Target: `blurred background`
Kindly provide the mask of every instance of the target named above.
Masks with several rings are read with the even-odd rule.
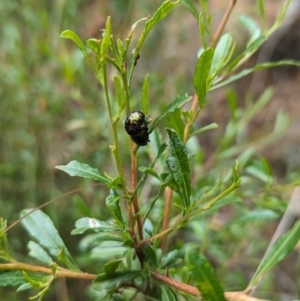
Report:
[[[64,165],[73,160],[81,161],[115,176],[116,172],[110,162],[111,154],[108,146],[112,142],[107,126],[108,116],[104,116],[105,104],[102,90],[80,52],[72,42],[60,38],[60,33],[67,28],[76,31],[83,41],[91,37],[100,38],[107,16],[111,16],[114,38],[125,39],[135,21],[154,13],[162,1],[119,0],[85,1],[71,0],[36,1],[32,0],[22,1],[0,0],[0,79],[0,215],[8,220],[8,225],[17,219],[21,210],[38,206],[53,198],[79,187],[84,187],[79,193],[57,200],[44,210],[50,215],[69,249],[84,270],[96,273],[98,264],[91,266],[90,261],[81,256],[77,258],[79,237],[69,235],[77,219],[88,215],[104,219],[107,213],[102,205],[108,192],[106,188],[90,186],[91,182],[80,178],[73,178],[53,168],[57,165]],[[268,87],[272,87],[271,99],[250,123],[244,136],[244,144],[253,141],[258,155],[266,157],[277,181],[283,184],[299,180],[300,156],[300,73],[297,67],[284,67],[258,73],[210,94],[211,101],[201,114],[198,121],[201,126],[215,121],[220,127],[201,136],[201,148],[204,164],[223,136],[230,115],[226,98],[233,94],[241,110],[245,110],[250,101],[255,102]],[[151,32],[142,49],[133,80],[132,93],[132,109],[140,109],[142,86],[146,73],[150,74],[150,96],[151,113],[154,117],[179,94],[194,94],[192,78],[197,57],[197,52],[201,46],[197,23],[191,14],[182,6],[178,7]],[[259,62],[291,58],[300,60],[300,8],[296,0],[283,24],[262,49],[246,64],[250,67]],[[261,23],[255,1],[238,1],[225,31],[231,32],[237,42],[237,53],[242,51],[247,41],[247,32],[238,24],[237,17],[244,13]],[[45,300],[88,300],[88,290],[84,294],[85,282],[59,280]],[[296,296],[298,286],[293,274],[286,271],[290,265],[290,261],[299,261],[294,253],[281,268],[285,281],[276,287],[281,300],[287,295],[288,300]],[[21,261],[27,260],[23,257],[27,252],[26,247],[29,238],[19,224],[8,232],[14,255]],[[210,5],[213,18],[213,26],[216,30],[229,1],[210,0]],[[266,5],[267,24],[272,24],[283,1],[267,0]],[[1,300],[26,300],[26,293],[15,293],[14,288],[0,289]],[[234,272],[243,274],[249,268],[247,263],[240,262],[237,254],[232,267],[238,267]],[[278,223],[276,219],[266,231],[260,255]],[[285,117],[278,121],[283,130],[269,139],[279,112]],[[280,192],[283,211],[292,191],[291,187]],[[128,137],[121,141],[124,147],[124,160],[129,162]],[[144,25],[139,24],[132,39],[137,40]],[[207,170],[217,162],[210,162],[206,166]],[[129,174],[129,169],[125,166],[125,172]],[[120,134],[124,130],[120,124]]]

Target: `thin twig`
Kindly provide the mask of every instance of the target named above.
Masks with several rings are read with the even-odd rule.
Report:
[[[37,266],[19,262],[15,262],[13,263],[0,263],[0,270],[12,270],[19,271],[17,270],[32,272],[47,274],[52,275],[50,274],[54,274],[52,269],[41,266]],[[97,276],[98,275],[81,272],[76,272],[68,270],[61,270],[58,268],[55,272],[55,276],[58,277],[76,278],[79,279],[94,280]]]
[[[137,155],[137,147],[131,140],[131,163],[132,183],[132,189],[133,193],[136,189],[137,183],[137,158],[136,153]],[[138,230],[140,240],[143,240],[143,225],[140,214],[138,199],[137,197],[137,193],[135,192],[132,199],[132,202],[134,209],[136,217]]]
[[[199,298],[201,298],[201,294],[197,288],[193,286],[185,284],[174,279],[169,277],[170,276],[160,274],[153,271],[150,271],[151,276],[155,279],[179,290]],[[227,300],[236,301],[266,301],[268,300],[259,299],[251,297],[247,295],[243,292],[225,292],[224,295]]]
[[[172,196],[172,189],[168,187],[167,186],[165,191],[166,197],[165,208],[164,212],[162,229],[163,231],[167,229],[169,226],[169,221],[170,211]],[[167,236],[163,236],[162,239],[161,243],[161,247],[162,251],[164,251],[166,247]]]
[[[221,22],[213,38],[213,39],[210,44],[210,47],[215,48],[219,40],[226,25],[234,7],[237,2],[237,0],[232,0],[229,4]]]

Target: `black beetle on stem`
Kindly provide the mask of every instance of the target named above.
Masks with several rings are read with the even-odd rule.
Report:
[[[132,111],[127,117],[125,121],[125,129],[128,134],[131,138],[133,142],[134,142],[139,146],[143,146],[148,145],[146,144],[151,141],[149,139],[148,126],[150,120],[147,119],[148,115],[145,117],[144,113],[141,111]]]

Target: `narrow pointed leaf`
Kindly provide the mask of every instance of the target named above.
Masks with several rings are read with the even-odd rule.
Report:
[[[86,49],[84,44],[80,38],[76,33],[71,30],[66,30],[61,33],[60,37],[63,38],[72,40],[82,51],[86,53]]]
[[[198,99],[199,106],[202,108],[204,104],[205,97],[209,89],[210,81],[209,75],[214,53],[214,49],[212,48],[206,48],[208,49],[204,50],[200,56],[196,65],[193,81],[194,86]]]
[[[93,288],[98,291],[105,290],[109,291],[110,290],[115,290],[119,288],[123,283],[127,283],[133,280],[141,275],[141,271],[127,271],[123,272],[116,272],[112,274],[108,274],[102,273],[104,274],[99,274],[92,284]]]
[[[250,34],[250,38],[247,44],[249,45],[250,44],[259,37],[261,36],[261,30],[258,25],[253,19],[249,17],[244,15],[239,17],[239,22],[248,30]]]
[[[296,66],[300,67],[300,61],[290,60],[281,60],[283,61],[275,62],[268,62],[256,65],[255,67],[247,69],[245,69],[239,73],[232,76],[218,84],[212,86],[211,91],[222,87],[226,85],[244,77],[252,73],[262,70],[270,68],[278,67],[283,66]]]
[[[188,209],[190,205],[191,183],[190,173],[190,169],[187,155],[185,150],[184,145],[176,133],[176,132],[171,129],[167,129],[169,137],[169,149],[170,155],[167,161],[168,166],[175,180],[175,181],[179,188],[182,199],[182,204],[183,208]]]
[[[106,174],[101,172],[97,169],[91,167],[87,164],[82,163],[75,160],[73,161],[72,161],[66,165],[61,165],[54,167],[61,170],[67,173],[71,176],[77,176],[96,180],[106,185],[110,184],[113,180],[113,179]]]
[[[110,189],[110,191],[108,196],[106,199],[106,205],[108,208],[113,218],[122,226],[124,225],[124,221],[122,215],[120,205],[120,197],[116,189]]]
[[[194,5],[194,2],[191,0],[180,0],[180,3],[187,8],[196,19],[198,22],[199,14],[196,9]]]
[[[79,271],[79,269],[66,247],[58,232],[50,218],[46,214],[39,210],[32,213],[24,218],[21,222],[24,227],[31,237],[36,240],[39,244],[53,256],[57,258],[63,249],[65,253],[66,259],[66,263],[67,267],[75,271]],[[32,211],[32,209],[26,209],[21,212],[21,217]]]
[[[149,132],[150,134],[157,125],[158,125],[161,120],[165,118],[171,113],[175,111],[175,110],[183,105],[192,99],[192,97],[187,95],[183,95],[185,96],[177,96],[175,100],[167,106],[165,112],[156,119],[154,121],[151,128],[150,127]]]
[[[162,293],[161,296],[161,300],[168,301],[178,301],[177,296],[170,287],[166,286],[167,285],[162,285],[161,288]]]
[[[271,249],[264,258],[260,264],[258,268],[249,285],[249,287],[255,286],[258,282],[262,275],[268,272],[282,260],[294,249],[300,238],[300,221],[298,221],[293,228],[279,238]]]
[[[185,260],[190,274],[193,281],[199,290],[204,301],[226,301],[224,296],[224,292],[219,280],[214,270],[204,255],[199,254],[197,250],[191,250],[186,253]]]
[[[136,56],[134,57],[136,58],[143,43],[146,37],[154,26],[160,21],[167,16],[170,12],[179,2],[172,2],[168,0],[164,2],[163,2],[161,6],[160,6],[152,17],[145,23],[145,27],[142,34],[137,43],[137,45],[135,49]]]

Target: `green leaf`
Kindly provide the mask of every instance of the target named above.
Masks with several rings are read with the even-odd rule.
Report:
[[[200,133],[210,130],[218,128],[218,124],[214,123],[212,123],[206,126],[203,126],[203,127],[191,133],[191,136],[193,136]]]
[[[119,75],[115,75],[114,77],[114,81],[116,90],[116,94],[118,102],[119,108],[122,108],[123,106],[123,101],[124,103],[123,96],[123,91],[122,86],[121,79]],[[120,114],[122,110],[119,110]]]
[[[250,38],[247,44],[248,45],[249,45],[255,40],[261,36],[261,30],[255,21],[251,18],[247,16],[240,16],[239,18],[239,22],[248,30],[250,34]]]
[[[256,65],[255,67],[251,68],[245,69],[239,73],[232,76],[218,84],[213,85],[211,89],[209,90],[211,91],[215,90],[235,81],[244,77],[248,75],[249,74],[262,70],[270,68],[278,67],[283,66],[296,66],[300,67],[300,61],[290,60],[281,60],[283,61],[275,62],[268,62]]]
[[[232,38],[230,34],[226,34],[221,37],[221,38],[215,50],[210,70],[210,77],[213,78],[219,74],[220,70],[222,70],[228,60],[228,55],[230,51],[232,44]]]
[[[34,258],[48,266],[50,266],[53,262],[52,258],[48,255],[48,254],[40,245],[33,241],[29,241],[28,246],[29,251],[30,249],[29,255],[33,258]]]
[[[0,258],[6,261],[10,262],[15,261],[15,260],[11,252],[9,243],[7,237],[7,232],[5,232],[5,231],[7,227],[7,220],[6,220],[1,217],[0,218]]]
[[[155,268],[157,265],[157,257],[155,251],[151,245],[149,244],[148,244],[144,246],[143,249],[145,256],[145,260],[148,262],[149,266]]]
[[[101,45],[100,51],[100,55],[103,60],[105,60],[108,54],[108,51],[110,47],[111,43],[111,24],[110,17],[108,17],[106,23],[106,27],[104,32],[103,33],[103,39]]]
[[[161,288],[162,293],[161,296],[161,300],[166,301],[178,301],[177,296],[171,288],[165,285],[162,285]]]
[[[265,21],[265,11],[264,4],[264,0],[256,0],[257,6],[261,17],[263,21],[264,23]]]
[[[167,161],[168,166],[175,180],[175,181],[179,188],[182,199],[182,204],[184,209],[188,209],[190,205],[191,184],[190,169],[187,155],[183,143],[179,138],[175,131],[171,129],[167,129],[169,137],[169,151],[170,155]]]
[[[162,259],[162,260],[160,264],[160,268],[163,269],[168,267],[169,266],[178,258],[179,254],[179,250],[175,249],[171,251]]]
[[[106,232],[119,231],[122,229],[111,223],[100,221],[94,218],[83,217],[83,218],[78,219],[75,224],[76,228],[72,230],[71,234],[73,235],[77,234],[81,234],[88,230],[92,230],[95,232]]]
[[[182,111],[182,110],[178,108],[168,116],[169,122],[168,126],[176,131],[176,132],[181,140],[183,140],[184,132],[184,124],[181,117]]]
[[[124,222],[121,211],[120,204],[120,197],[117,190],[115,189],[110,189],[110,191],[108,196],[106,199],[106,205],[108,208],[113,218],[122,226],[126,225],[124,223]]]
[[[219,280],[214,270],[204,255],[199,254],[197,250],[190,250],[186,252],[185,261],[192,279],[196,286],[199,290],[204,301],[226,301],[224,296],[224,292]]]
[[[139,52],[145,39],[153,27],[160,21],[167,16],[170,12],[179,2],[180,1],[174,2],[172,2],[168,0],[164,2],[163,2],[161,6],[160,6],[152,17],[145,23],[145,27],[143,31],[141,36],[138,41],[135,50],[134,59],[136,59],[137,55]]]
[[[87,42],[86,42],[89,47],[94,53],[98,55],[100,52],[101,40],[96,39],[92,38],[90,39],[88,39]]]
[[[105,274],[113,274],[123,260],[123,258],[120,259],[112,260],[105,264],[104,266],[104,270]]]
[[[98,291],[105,290],[109,291],[112,290],[117,290],[123,283],[127,283],[133,280],[141,275],[141,271],[127,271],[123,272],[116,272],[112,274],[108,274],[102,273],[104,274],[99,274],[95,280],[93,282],[93,288]]]
[[[210,79],[209,77],[211,65],[213,60],[214,50],[213,48],[207,48],[207,49],[203,51],[198,60],[196,66],[194,74],[193,81],[194,87],[197,95],[200,108],[204,107],[204,103],[205,97],[209,89],[210,83]]]
[[[46,214],[39,210],[32,213],[24,218],[23,218],[21,222],[24,227],[31,237],[35,239],[39,244],[53,256],[57,258],[62,251],[64,251],[66,259],[66,264],[69,269],[76,271],[80,271],[77,265],[68,251],[64,243],[50,218]],[[33,210],[31,209],[26,209],[21,212],[21,218]]]
[[[87,54],[86,49],[84,44],[78,35],[74,32],[70,30],[66,30],[61,33],[60,37],[63,38],[72,40],[83,52]]]
[[[112,178],[105,173],[100,172],[98,169],[90,167],[88,164],[85,164],[74,160],[69,163],[66,165],[62,165],[56,166],[54,167],[58,169],[64,171],[70,175],[71,176],[77,176],[96,180],[106,185],[110,184],[113,180]]]
[[[199,14],[196,9],[192,0],[180,0],[180,3],[187,8],[196,19],[198,22]]]
[[[183,105],[192,99],[192,97],[185,95],[183,96],[177,96],[175,100],[175,101],[168,105],[164,113],[161,115],[156,119],[154,121],[151,128],[150,127],[149,132],[150,134],[159,123],[160,121],[166,117],[171,113],[175,111],[175,110]]]
[[[293,228],[279,238],[271,249],[263,259],[253,277],[248,287],[252,287],[256,285],[263,274],[267,273],[290,253],[294,249],[298,242],[300,238],[300,220],[293,227]]]
[[[6,271],[2,272],[1,270],[0,275],[0,287],[7,286],[15,286],[27,283],[27,282],[24,277],[22,271]]]

